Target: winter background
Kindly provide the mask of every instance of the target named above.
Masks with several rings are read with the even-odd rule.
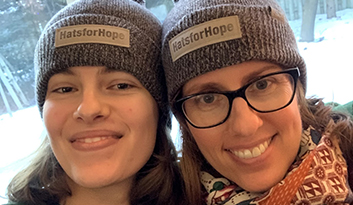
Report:
[[[307,67],[308,84],[307,89],[307,97],[314,96],[324,98],[324,102],[336,102],[340,104],[344,104],[353,100],[352,88],[353,74],[352,76],[353,68],[353,9],[345,9],[347,10],[337,11],[337,17],[332,19],[327,19],[325,14],[317,15],[315,26],[315,42],[308,43],[300,42],[298,44],[300,52],[306,61]],[[5,195],[6,187],[12,177],[26,164],[27,160],[23,158],[31,154],[39,145],[44,134],[43,125],[37,107],[32,107],[12,113],[12,117],[8,114],[0,115],[0,134],[1,138],[0,147],[0,204],[6,203]],[[180,141],[177,121],[173,120],[173,128],[171,134],[178,149],[180,149]],[[298,40],[299,40],[301,25],[301,20],[293,20],[290,24]],[[166,16],[163,13],[159,15]]]

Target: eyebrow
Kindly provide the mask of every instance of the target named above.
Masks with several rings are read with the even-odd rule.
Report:
[[[109,68],[105,66],[104,65],[104,69],[100,70],[99,73],[100,74],[107,74],[119,71],[123,71],[122,70],[118,70],[114,68]]]
[[[202,92],[205,92],[215,90],[224,90],[224,87],[218,83],[210,82],[206,83],[205,83],[192,86],[190,89],[184,91],[184,89],[182,89],[182,96],[186,96]],[[188,94],[185,94],[186,93]]]
[[[264,71],[271,70],[271,72],[265,74],[268,74],[276,71],[272,71],[275,70],[280,69],[282,68],[276,65],[271,65],[263,67],[260,70],[254,71],[245,75],[241,80],[241,85],[243,86],[256,78],[263,75],[260,74],[264,72]]]
[[[198,93],[202,90],[225,90],[225,88],[221,85],[219,83],[211,82],[207,82],[200,84],[192,85],[192,87],[187,90],[182,89],[182,96],[192,95],[193,94]],[[248,83],[252,80],[260,76],[260,74],[267,70],[271,70],[280,69],[282,68],[276,65],[269,65],[263,67],[259,70],[251,72],[245,75],[241,80],[241,86],[243,86]]]
[[[113,68],[108,68],[104,66],[103,70],[102,68],[97,74],[99,75],[104,74],[114,73],[113,72],[119,71],[120,70],[111,69]],[[78,75],[69,68],[67,69],[66,69],[56,74],[72,75],[76,76],[74,75]]]
[[[56,73],[57,74],[71,75],[75,75],[76,74],[69,69],[66,69],[60,72]]]

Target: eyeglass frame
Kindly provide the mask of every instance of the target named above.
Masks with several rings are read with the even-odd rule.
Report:
[[[179,112],[182,113],[183,117],[194,127],[200,129],[212,128],[224,123],[229,117],[232,109],[232,104],[235,98],[240,97],[245,100],[248,106],[254,110],[260,113],[265,113],[274,112],[282,109],[286,107],[291,104],[294,98],[296,92],[297,82],[299,78],[300,74],[299,68],[295,67],[297,68],[292,68],[284,70],[277,72],[271,73],[261,76],[258,77],[254,79],[250,82],[238,89],[233,91],[217,92],[204,92],[192,94],[181,98],[177,100],[173,104],[174,108]],[[281,107],[273,110],[267,111],[262,111],[257,109],[251,105],[245,95],[245,92],[247,88],[255,82],[262,79],[272,75],[283,74],[281,73],[286,73],[290,75],[293,79],[293,93],[288,103]],[[184,111],[183,107],[183,103],[187,100],[193,97],[200,95],[206,94],[210,94],[211,93],[216,94],[220,94],[225,95],[228,99],[229,105],[229,109],[227,115],[224,120],[214,125],[203,127],[194,125],[188,118]]]

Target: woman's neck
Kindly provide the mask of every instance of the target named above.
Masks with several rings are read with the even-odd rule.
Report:
[[[61,205],[94,205],[98,204],[103,205],[112,205],[116,204],[121,205],[130,205],[130,191],[132,187],[133,182],[133,178],[121,182],[103,187],[97,188],[86,188],[78,185],[70,179],[68,179],[68,183],[71,190],[72,195],[68,197],[62,201]]]

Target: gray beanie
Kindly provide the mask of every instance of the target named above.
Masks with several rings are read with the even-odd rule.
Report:
[[[162,29],[160,21],[149,11],[142,5],[144,1],[120,0],[78,0],[60,10],[48,23],[44,29],[37,44],[35,52],[34,64],[37,75],[36,90],[38,106],[41,114],[46,95],[48,82],[53,75],[64,71],[70,67],[79,66],[104,66],[110,69],[127,72],[135,76],[150,93],[154,98],[162,111],[162,115],[168,116],[167,105],[167,93],[165,84],[164,73],[161,64],[161,37]]]
[[[271,62],[286,68],[298,67],[301,73],[300,80],[306,90],[306,68],[304,60],[299,54],[294,34],[290,27],[283,11],[275,0],[180,0],[167,16],[163,24],[162,43],[162,57],[167,82],[169,101],[172,105],[175,96],[185,83],[189,80],[195,77],[214,70],[248,61],[255,60]]]

